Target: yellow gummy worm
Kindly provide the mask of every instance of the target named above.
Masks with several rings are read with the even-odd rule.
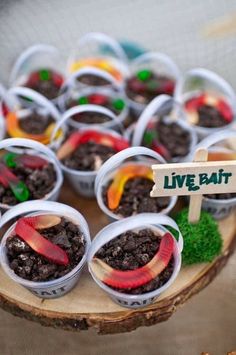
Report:
[[[137,177],[143,177],[149,179],[153,181],[153,174],[152,169],[144,165],[143,166],[141,165],[129,164],[120,169],[116,174],[114,178],[112,183],[108,189],[107,193],[108,203],[108,207],[112,210],[118,207],[123,193],[126,182],[130,179]]]
[[[10,136],[14,138],[26,138],[38,141],[39,142],[45,144],[49,144],[50,142],[50,138],[54,128],[55,128],[55,123],[51,123],[44,132],[43,134],[32,134],[28,133],[21,129],[19,125],[19,121],[15,112],[9,112],[6,118],[7,131]],[[62,134],[62,129],[57,132],[56,138],[59,138]]]
[[[109,61],[103,59],[89,58],[87,59],[86,59],[78,61],[75,62],[71,65],[70,70],[72,73],[87,66],[95,67],[96,68],[106,71],[119,81],[123,80],[122,79],[122,77],[119,71],[115,69]]]

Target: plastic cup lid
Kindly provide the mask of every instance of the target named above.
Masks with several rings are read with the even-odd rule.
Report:
[[[204,90],[205,86],[207,85],[212,89],[217,92],[224,94],[228,99],[233,109],[234,113],[236,113],[236,96],[234,91],[230,84],[225,80],[217,74],[212,71],[202,68],[196,68],[187,72],[177,83],[174,94],[175,99],[180,102],[183,102],[184,98],[184,93],[189,92],[195,92],[198,90]],[[194,84],[193,89],[187,89],[187,86],[192,80]]]

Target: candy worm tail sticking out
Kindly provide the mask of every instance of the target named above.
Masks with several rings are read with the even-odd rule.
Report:
[[[194,97],[188,100],[185,104],[185,106],[188,111],[193,113],[197,111],[201,106],[205,105],[209,105],[216,108],[223,117],[226,122],[229,123],[233,120],[233,113],[231,108],[227,102],[223,99],[219,98],[206,94],[203,94],[196,97]],[[196,117],[193,119],[197,122],[194,123],[198,123],[198,118]]]
[[[18,201],[23,202],[28,200],[29,196],[29,191],[25,184],[16,177],[3,163],[0,163],[0,182],[5,188],[10,187],[14,195]]]
[[[27,168],[36,169],[41,169],[46,166],[48,165],[48,161],[38,156],[25,154],[19,155],[18,154],[9,152],[9,153],[4,154],[3,159],[3,160],[7,166],[8,167],[13,168],[19,165],[20,164]]]
[[[15,233],[31,247],[34,251],[43,256],[49,260],[57,264],[65,266],[69,264],[69,259],[67,253],[63,249],[56,245],[51,242],[42,236],[35,228],[42,229],[49,228],[56,225],[60,223],[61,218],[53,215],[29,217],[19,219],[16,225],[15,229]]]
[[[144,165],[129,164],[119,169],[119,170],[114,177],[113,181],[108,189],[107,194],[108,203],[108,207],[112,210],[118,207],[124,190],[125,185],[128,180],[133,178],[140,177],[148,179],[153,181],[153,174],[151,168],[148,167]]]
[[[73,72],[77,71],[85,67],[94,67],[105,71],[111,74],[116,80],[120,81],[122,80],[122,76],[121,74],[108,60],[96,58],[89,58],[81,60],[80,60],[73,63],[70,68],[70,71]]]
[[[170,260],[173,253],[174,247],[174,241],[172,235],[169,233],[165,233],[162,238],[159,249],[151,261],[147,264],[135,270],[125,271],[121,271],[114,269],[101,260],[97,258],[93,258],[90,264],[90,266],[96,277],[109,286],[125,289],[136,288],[145,284],[149,282],[158,276],[167,266]]]
[[[24,131],[20,128],[19,121],[15,112],[11,112],[7,115],[6,120],[7,130],[10,136],[14,138],[26,138],[30,139],[35,140],[42,143],[43,144],[49,144],[50,142],[50,138],[55,126],[55,123],[51,123],[44,132],[43,134],[30,134]],[[62,133],[63,132],[59,131],[56,138],[58,138]]]
[[[84,144],[88,142],[88,141],[92,141],[98,144],[100,144],[113,147],[117,152],[127,148],[129,147],[129,143],[125,140],[123,138],[113,137],[112,135],[91,130],[87,131],[83,133],[77,132],[72,133],[68,139],[66,141],[60,148],[57,153],[57,156],[60,160],[71,154],[80,144]]]
[[[232,152],[214,151],[209,151],[208,154],[208,161],[223,161],[232,160],[236,160],[236,153]]]

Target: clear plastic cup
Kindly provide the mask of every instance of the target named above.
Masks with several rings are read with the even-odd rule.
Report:
[[[23,51],[16,61],[11,71],[10,76],[9,83],[10,87],[18,86],[22,86],[26,83],[29,76],[32,72],[42,69],[49,69],[54,70],[60,74],[64,77],[64,72],[65,62],[64,64],[59,51],[56,47],[50,45],[44,44],[37,44],[30,47]],[[57,97],[51,101],[55,104],[57,103]]]
[[[94,189],[94,185],[95,179],[97,175],[97,171],[82,171],[71,169],[66,166],[60,162],[61,169],[62,169],[66,177],[70,182],[73,187],[77,193],[85,197],[90,198],[95,197]],[[86,112],[86,106],[91,106],[95,107],[100,110],[95,112],[104,112],[105,109],[102,107],[98,107],[94,105],[82,105],[71,109],[65,112],[61,121],[57,123],[52,136],[52,146],[53,144],[53,140],[58,130],[72,115],[68,114],[70,110],[76,109],[76,111],[72,111],[78,113],[82,112]],[[107,133],[115,137],[121,138],[122,136],[113,130],[109,129],[102,128],[95,125],[92,125],[92,129],[103,133]],[[80,130],[85,131],[91,128],[87,126],[80,129]]]
[[[37,92],[29,88],[23,87],[12,87],[8,92],[9,98],[11,98],[11,111],[15,111],[17,113],[18,119],[23,119],[30,114],[32,110],[37,110],[42,116],[46,115],[50,115],[54,119],[55,123],[61,121],[61,114],[53,104],[53,103]],[[62,126],[61,129],[63,134],[59,135],[55,141],[54,139],[54,145],[59,145],[62,140],[66,130],[65,126]],[[21,100],[22,97],[27,97],[31,99],[33,103],[33,107],[30,107]],[[26,138],[28,138],[28,133],[26,133]]]
[[[236,205],[236,198],[224,199],[214,199],[203,196],[202,205],[202,209],[203,209],[212,214],[214,218],[218,220],[222,219],[226,217],[235,209]],[[236,130],[223,130],[223,131],[212,134],[207,137],[203,140],[197,145],[196,149],[200,148],[204,148],[210,150],[208,151],[221,152],[232,153],[233,151],[224,147],[221,145],[222,141],[232,138],[236,138]],[[189,156],[188,161],[192,161],[193,156]]]
[[[124,83],[119,81],[110,74],[107,72],[97,68],[86,66],[88,67],[81,68],[80,70],[76,71],[70,75],[63,85],[61,89],[61,93],[60,98],[64,99],[63,98],[65,92],[66,93],[67,89],[71,87],[73,87],[79,90],[81,90],[85,89],[89,87],[101,88],[106,87],[112,88],[114,90],[123,92],[124,87]],[[103,80],[107,81],[107,85],[101,85],[95,86],[89,85],[80,81],[81,76],[82,77],[86,75],[91,75]]]
[[[168,77],[172,78],[177,82],[179,81],[181,76],[180,71],[178,67],[172,59],[167,55],[163,53],[148,52],[141,55],[132,61],[131,60],[130,68],[131,76],[138,72],[140,70],[144,69],[148,69],[161,75],[165,75]],[[139,116],[145,108],[146,106],[145,104],[139,103],[133,100],[128,97],[129,104],[131,108],[135,115]]]
[[[110,129],[116,131],[123,132],[123,125],[119,117],[115,115],[112,111],[107,108],[101,106],[95,105],[88,104],[84,105],[81,105],[75,106],[65,111],[62,117],[57,126],[59,129],[59,126],[62,127],[62,123],[64,123],[67,121],[68,126],[74,128],[74,129],[91,128],[98,127],[106,129]],[[92,112],[102,114],[104,114],[109,120],[103,123],[84,123],[73,120],[73,116],[81,113],[85,113],[87,112]]]
[[[108,217],[112,221],[124,218],[112,212],[105,204],[103,200],[103,190],[104,188],[116,173],[119,169],[127,164],[126,159],[129,164],[145,165],[149,167],[155,162],[155,164],[158,163],[165,164],[166,162],[162,156],[150,149],[145,147],[131,147],[119,152],[110,158],[102,165],[97,174],[95,181],[95,191],[97,202],[100,208]],[[162,211],[163,214],[168,214],[176,204],[177,200],[177,196],[171,196],[169,205],[164,209]],[[141,156],[146,156],[146,159]],[[130,158],[134,158],[131,161]],[[139,160],[135,160],[136,157]],[[150,163],[150,157],[152,161]]]
[[[43,282],[35,282],[24,279],[15,274],[13,270],[10,268],[6,252],[6,242],[8,237],[12,235],[16,224],[16,222],[6,231],[1,241],[0,248],[0,263],[4,271],[13,281],[26,288],[31,292],[38,297],[47,299],[58,298],[69,292],[78,282],[82,269],[86,262],[88,250],[90,245],[90,235],[88,225],[85,219],[78,211],[71,207],[61,203],[48,201],[28,201],[16,206],[4,214],[0,221],[0,228],[1,228],[12,219],[26,214],[32,216],[49,214],[64,217],[68,219],[74,224],[78,225],[83,234],[86,243],[84,256],[77,266],[67,274],[55,280]]]
[[[43,200],[50,200],[54,201],[58,199],[60,191],[62,186],[63,180],[63,175],[57,158],[53,152],[49,148],[42,144],[38,142],[32,140],[21,138],[11,138],[0,141],[0,150],[4,149],[7,151],[13,151],[20,154],[25,153],[33,155],[37,155],[49,161],[54,167],[56,174],[56,180],[55,185],[51,191],[46,195],[39,201],[43,202]],[[0,202],[0,207],[2,211],[6,211],[15,207],[1,203]],[[34,201],[29,201],[30,204]]]
[[[129,113],[129,109],[128,105],[127,98],[123,92],[118,92],[110,88],[106,87],[89,87],[82,90],[76,90],[72,88],[67,91],[63,98],[64,99],[60,101],[60,108],[62,112],[65,112],[67,108],[66,109],[67,102],[71,99],[77,100],[83,97],[87,97],[91,95],[97,95],[95,94],[102,95],[103,95],[109,98],[108,99],[112,101],[116,99],[122,99],[125,104],[125,105],[121,112],[117,116],[117,118],[121,124],[124,124],[126,119],[127,119]]]
[[[85,68],[87,65],[86,60],[91,59],[102,59],[108,63],[119,74],[119,78],[120,84],[128,74],[128,59],[123,49],[117,41],[113,38],[103,33],[96,32],[92,32],[86,34],[80,38],[77,44],[71,53],[68,60],[67,65],[67,69],[68,73],[72,73],[76,71],[81,68]],[[103,70],[109,73],[109,70],[104,66]],[[108,49],[108,53],[104,53],[104,49]]]
[[[165,95],[160,95],[151,101],[149,105],[145,109],[138,120],[135,126],[133,126],[133,131],[132,146],[138,146],[142,145],[143,137],[149,123],[154,120],[155,122],[159,120],[161,116],[165,116],[165,120],[166,124],[171,124],[173,121],[177,124],[190,134],[191,138],[191,143],[189,149],[189,153],[194,151],[197,143],[197,135],[195,131],[185,120],[185,115],[180,106],[171,96]],[[174,162],[178,162],[182,161],[185,157],[175,157],[171,160]]]
[[[234,125],[235,121],[236,111],[236,95],[233,89],[230,84],[217,74],[209,70],[202,68],[195,68],[185,73],[185,74],[181,80],[179,80],[176,86],[174,95],[175,99],[183,105],[188,100],[193,97],[197,96],[202,93],[206,92],[215,96],[221,97],[231,106],[234,116],[232,123],[226,125],[225,128],[230,128]],[[198,135],[199,139],[203,139],[210,134],[221,131],[222,127],[211,128],[194,125],[194,129],[195,128]]]
[[[183,249],[183,237],[176,223],[170,217],[160,214],[145,213],[130,217],[110,224],[101,230],[92,241],[88,254],[88,261],[89,271],[92,277],[99,287],[105,291],[112,299],[115,302],[124,307],[131,308],[138,308],[146,306],[154,302],[158,296],[168,289],[172,285],[179,273],[181,266],[181,253]],[[179,235],[178,243],[173,236],[175,243],[174,254],[174,270],[169,280],[161,287],[153,291],[138,295],[134,295],[117,291],[103,283],[102,281],[97,278],[90,266],[90,264],[94,256],[101,247],[121,234],[131,230],[136,231],[149,228],[160,235],[164,235],[168,231],[167,227],[171,227],[178,231]]]

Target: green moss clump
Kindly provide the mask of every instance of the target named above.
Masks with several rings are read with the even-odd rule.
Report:
[[[182,253],[183,263],[184,265],[188,265],[196,263],[207,262],[211,262],[216,256],[220,254],[222,247],[222,239],[218,227],[217,223],[210,214],[204,211],[201,212],[201,216],[199,222],[195,224],[189,224],[188,219],[188,209],[183,209],[175,216],[175,220],[178,225],[181,232],[183,236],[184,242],[184,248]],[[173,233],[177,238],[178,232],[174,231]]]

